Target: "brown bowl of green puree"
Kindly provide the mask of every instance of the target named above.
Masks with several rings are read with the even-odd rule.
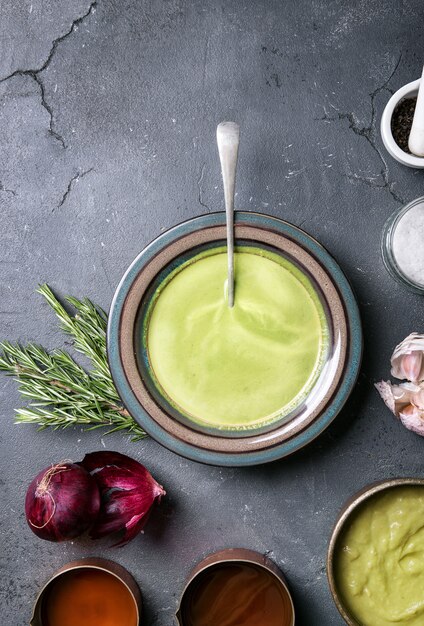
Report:
[[[341,511],[330,540],[327,561],[327,574],[332,595],[339,611],[349,626],[424,626],[424,479],[412,478],[399,478],[377,483],[365,488],[350,499]]]

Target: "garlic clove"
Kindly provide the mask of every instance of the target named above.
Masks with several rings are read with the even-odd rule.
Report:
[[[424,360],[423,356],[424,350],[424,335],[417,333],[412,333],[401,342],[396,347],[391,358],[391,363],[392,367],[391,372],[392,376],[399,379],[405,379],[416,382],[424,379]]]
[[[413,405],[410,404],[403,408],[399,415],[401,421],[404,426],[408,429],[424,437],[424,411]]]
[[[381,381],[380,383],[376,383],[375,386],[380,395],[387,407],[391,410],[394,415],[399,416],[401,410],[413,401],[415,394],[422,391],[420,386],[410,382],[402,383],[398,385],[392,385],[390,381]]]
[[[419,380],[421,369],[422,368],[423,354],[421,351],[414,351],[409,354],[406,354],[401,357],[399,366],[403,374],[402,378],[404,378],[411,381],[415,381]]]
[[[424,411],[424,387],[423,383],[421,383],[418,390],[413,393],[411,399],[411,404],[412,404],[419,409]]]

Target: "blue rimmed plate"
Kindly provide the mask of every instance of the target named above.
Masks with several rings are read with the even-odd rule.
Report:
[[[163,281],[191,258],[205,251],[225,245],[225,213],[215,213],[194,218],[178,225],[161,235],[145,248],[127,270],[116,291],[109,316],[108,335],[108,358],[114,382],[123,402],[136,421],[155,439],[170,449],[188,458],[211,464],[233,466],[253,465],[272,461],[292,453],[314,439],[331,423],[346,401],[355,383],[359,370],[362,351],[362,333],[358,309],[351,287],[337,263],[320,244],[300,229],[279,219],[257,213],[237,212],[235,222],[236,244],[265,248],[295,263],[313,284],[326,312],[330,336],[330,344],[326,360],[314,385],[305,399],[287,416],[258,429],[242,432],[230,431],[226,432],[200,427],[175,407],[156,384],[142,338],[151,300]]]

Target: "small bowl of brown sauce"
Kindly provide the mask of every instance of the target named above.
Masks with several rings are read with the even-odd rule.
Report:
[[[217,626],[221,624],[228,626],[295,626],[295,611],[292,599],[283,574],[272,560],[259,553],[244,549],[227,549],[208,556],[195,567],[182,594],[176,620],[177,626]]]

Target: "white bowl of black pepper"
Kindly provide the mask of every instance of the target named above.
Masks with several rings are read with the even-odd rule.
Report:
[[[423,169],[424,167],[424,157],[414,156],[410,151],[408,145],[409,134],[412,126],[420,79],[418,79],[405,85],[393,94],[386,106],[383,113],[380,126],[382,139],[385,147],[391,156],[399,162],[409,167]]]

